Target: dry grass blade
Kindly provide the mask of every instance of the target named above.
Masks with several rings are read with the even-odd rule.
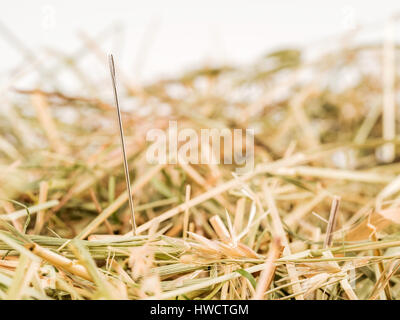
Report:
[[[266,264],[265,268],[261,273],[259,279],[257,283],[256,291],[253,299],[258,300],[263,300],[265,293],[268,289],[273,279],[274,274],[276,266],[275,267],[275,262],[279,257],[283,248],[282,247],[279,238],[273,241],[269,252],[266,260]]]
[[[319,51],[314,45],[271,52],[247,65],[205,66],[167,78],[139,83],[120,67],[116,76],[112,56],[109,61],[113,92],[105,69],[106,55],[102,50],[104,37],[92,38],[81,32],[82,48],[71,56],[52,48],[34,55],[7,27],[0,25],[0,33],[34,65],[20,65],[1,89],[0,137],[0,299],[245,299],[400,299],[398,263],[400,243],[400,140],[396,135],[396,97],[398,93],[396,62],[400,47],[392,33],[397,21],[388,23],[385,38],[375,43],[363,43],[361,38],[346,37],[346,41],[331,42],[328,50]],[[155,132],[164,138],[162,146],[150,137]],[[166,155],[154,161],[148,159],[152,152]],[[103,70],[92,77],[96,65]],[[207,140],[203,137],[205,130],[212,133]],[[122,86],[120,91],[115,81],[120,79]]]
[[[337,217],[338,209],[339,209],[340,199],[339,197],[334,197],[333,201],[332,202],[331,209],[328,222],[325,240],[324,243],[324,247],[327,248],[331,246],[333,238],[333,233],[335,229]]]

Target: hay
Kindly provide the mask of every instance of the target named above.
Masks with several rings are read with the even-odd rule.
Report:
[[[399,49],[389,37],[381,44],[361,44],[347,39],[318,57],[307,58],[307,50],[290,49],[273,52],[246,66],[209,66],[188,72],[180,76],[143,85],[134,84],[121,70],[117,70],[121,106],[134,108],[122,112],[128,160],[132,181],[137,233],[132,235],[119,132],[106,61],[100,42],[83,35],[84,46],[77,55],[52,54],[53,67],[31,64],[14,74],[2,92],[2,111],[0,115],[0,205],[2,209],[0,239],[0,298],[8,299],[286,299],[400,299],[400,280],[398,272],[400,253],[399,153],[398,124],[394,115],[397,84],[394,65]],[[230,164],[195,164],[179,161],[175,164],[151,164],[146,161],[146,131],[155,128],[166,130],[170,120],[177,120],[180,128],[255,129],[255,168],[242,175],[232,174],[237,166]],[[85,75],[80,60],[84,56],[101,71]],[[69,72],[79,90],[71,90],[56,74]],[[37,77],[32,86],[19,84],[27,76]]]

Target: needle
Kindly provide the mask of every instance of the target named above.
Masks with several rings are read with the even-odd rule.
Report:
[[[120,109],[119,104],[116,84],[115,71],[114,59],[112,54],[109,54],[109,64],[113,87],[115,102],[117,110],[118,119],[120,132],[121,144],[122,148],[124,168],[128,194],[129,203],[131,214],[132,227],[132,231],[134,236],[136,235],[136,226],[133,203],[131,187],[129,173],[126,150],[124,135],[122,122]]]

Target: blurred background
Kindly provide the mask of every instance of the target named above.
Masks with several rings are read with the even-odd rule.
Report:
[[[105,52],[113,51],[124,70],[138,82],[148,81],[169,76],[190,68],[206,64],[240,64],[250,62],[268,51],[287,46],[308,46],[322,40],[327,39],[324,45],[329,44],[329,37],[350,31],[360,25],[372,25],[365,37],[381,37],[383,22],[400,9],[400,2],[393,0],[370,1],[352,0],[322,1],[314,0],[292,1],[287,0],[269,1],[220,0],[186,1],[175,0],[167,1],[158,0],[138,1],[113,0],[81,1],[17,0],[10,3],[3,3],[0,15],[1,81],[7,81],[8,71],[30,59],[49,60],[58,50],[65,54],[78,53],[87,36],[99,42]],[[47,49],[47,55],[43,55],[43,49]]]

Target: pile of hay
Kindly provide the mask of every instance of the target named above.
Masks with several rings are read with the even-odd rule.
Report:
[[[106,56],[99,43],[85,36],[83,49],[76,55],[52,54],[51,63],[29,63],[16,71],[1,92],[2,106],[0,116],[0,224],[0,297],[7,299],[141,299],[396,299],[400,297],[399,260],[400,256],[399,149],[399,125],[395,114],[398,86],[395,59],[399,52],[391,39],[383,43],[356,45],[348,40],[333,50],[309,60],[301,50],[290,49],[273,52],[246,66],[203,67],[177,77],[139,86],[130,80],[135,76],[117,69],[119,91],[135,208],[137,235],[132,235],[119,132]],[[150,164],[145,157],[150,144],[145,138],[149,128],[167,130],[170,120],[176,120],[180,128],[255,129],[254,169],[237,176],[233,164]],[[69,88],[59,74],[66,74],[78,90]],[[93,72],[83,72],[90,61]],[[31,76],[29,84],[23,82]]]

